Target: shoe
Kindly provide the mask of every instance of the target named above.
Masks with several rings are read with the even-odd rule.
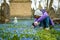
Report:
[[[48,28],[44,28],[47,30],[49,30],[49,26]]]

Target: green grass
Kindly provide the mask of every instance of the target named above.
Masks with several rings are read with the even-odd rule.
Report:
[[[25,37],[26,38],[33,38],[33,40],[60,40],[59,36],[60,38],[60,32],[57,31],[53,29],[49,30],[42,29],[42,30],[38,28],[36,31],[36,33],[32,33],[33,31],[33,29],[26,29],[22,32],[24,33],[22,35],[21,33],[19,37],[17,33],[15,33],[13,34],[9,32],[5,32],[1,35],[2,39],[8,38],[6,39],[9,40],[19,40]],[[31,34],[28,33],[29,31],[30,33]],[[13,36],[13,37],[12,38],[12,36]]]

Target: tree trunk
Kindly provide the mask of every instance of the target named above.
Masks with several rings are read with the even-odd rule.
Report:
[[[47,11],[49,12],[52,6],[53,0],[50,0],[49,9],[48,6],[48,0],[47,1]]]

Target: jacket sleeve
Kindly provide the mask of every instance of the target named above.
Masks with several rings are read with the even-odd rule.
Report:
[[[43,15],[43,16],[40,17],[37,21],[38,22],[39,22],[43,21],[48,15],[46,11]]]

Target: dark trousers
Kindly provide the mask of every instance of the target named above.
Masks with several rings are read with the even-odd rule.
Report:
[[[40,22],[39,27],[41,27],[48,28],[49,26],[49,21],[50,17],[46,17],[45,19]]]

